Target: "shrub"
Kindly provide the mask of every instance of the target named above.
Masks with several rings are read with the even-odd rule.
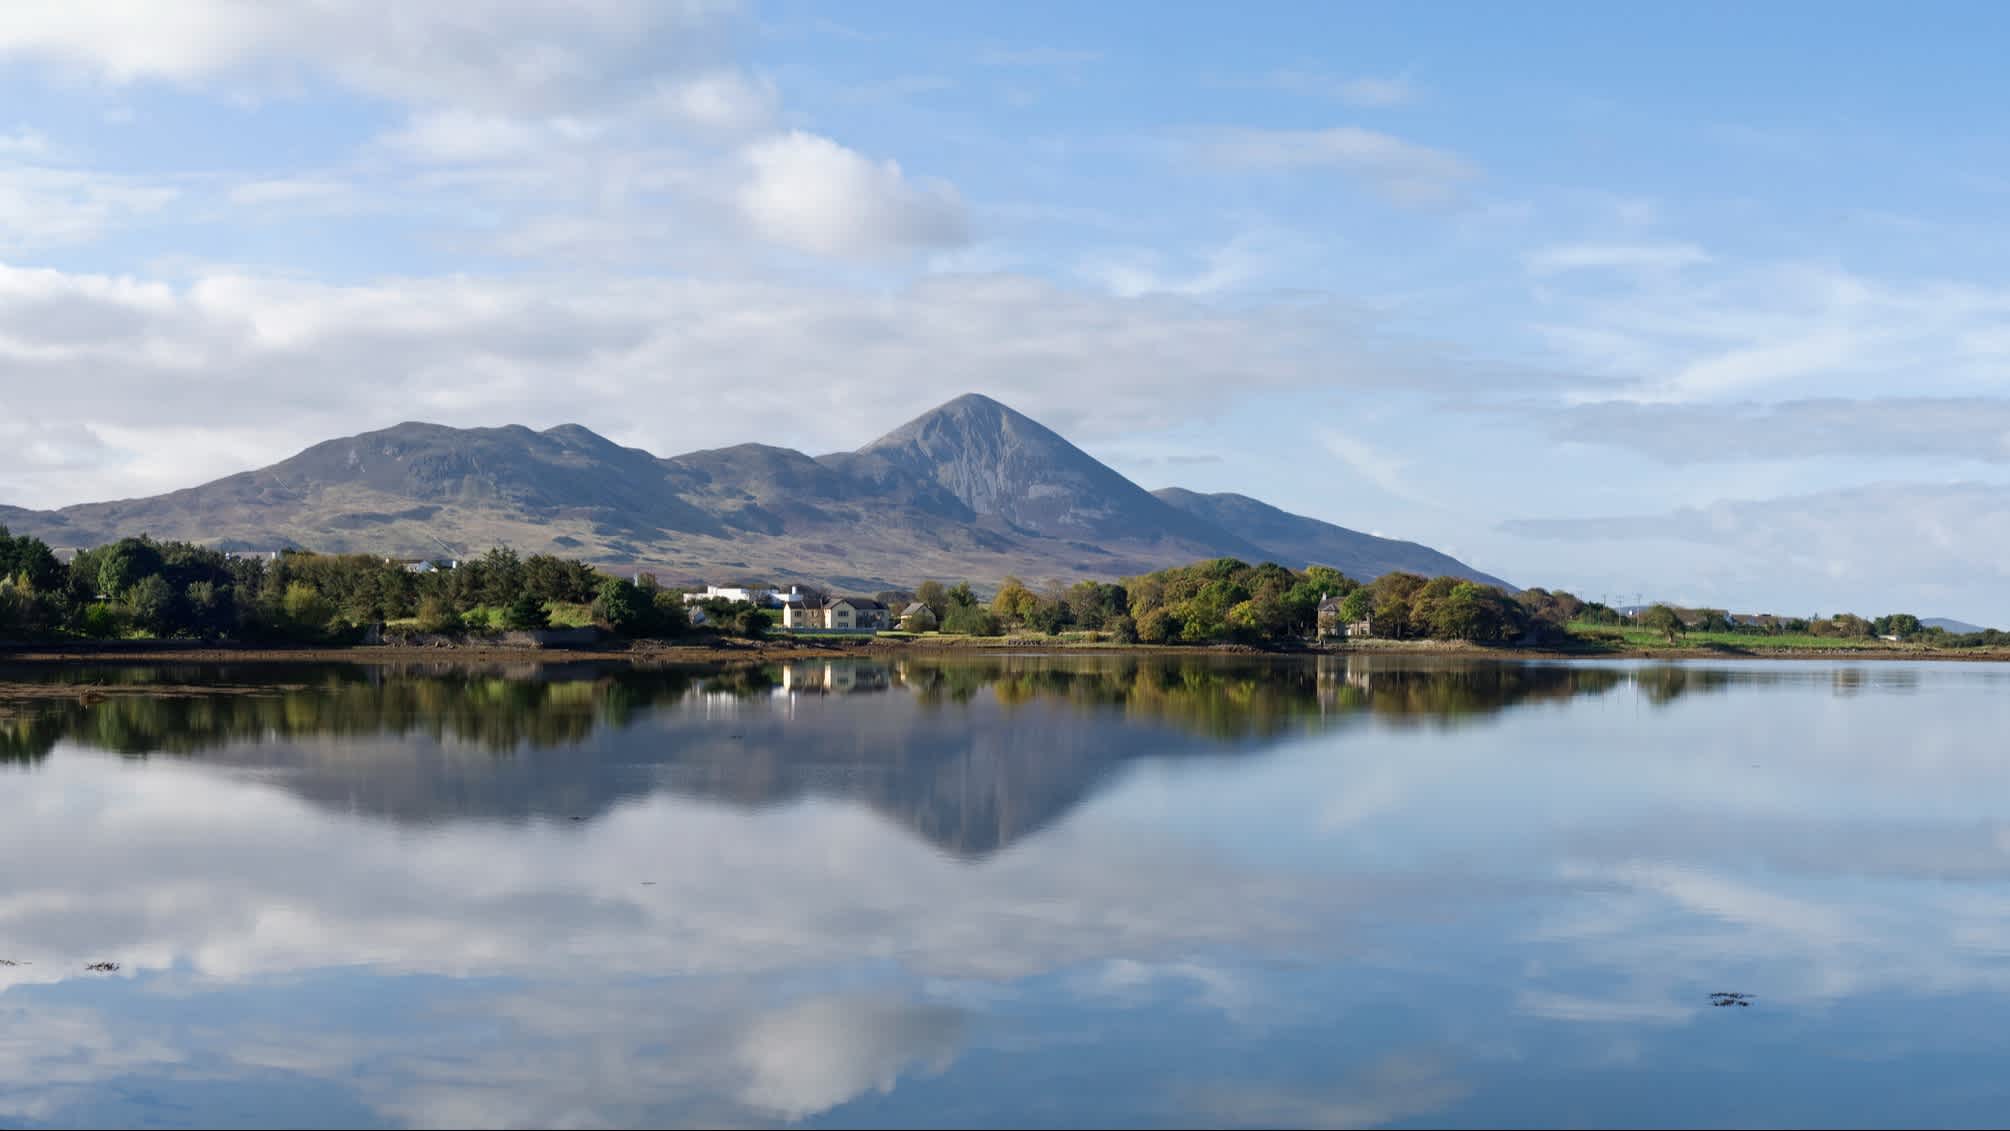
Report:
[[[107,602],[98,602],[85,607],[79,619],[79,629],[85,636],[101,639],[111,639],[123,635],[127,624],[126,615],[117,607]]]
[[[997,617],[987,610],[973,605],[955,605],[950,608],[942,623],[942,630],[948,633],[978,636],[996,636],[1002,632],[1002,627]]]
[[[1140,634],[1136,624],[1130,616],[1119,614],[1106,619],[1105,625],[1114,642],[1122,644],[1135,644],[1140,642]]]
[[[531,631],[549,627],[549,615],[542,601],[535,595],[527,591],[518,594],[510,603],[505,612],[505,624],[508,629],[519,631]]]
[[[428,596],[420,600],[417,611],[417,628],[424,633],[452,633],[460,630],[462,626],[461,617],[447,601],[435,596]]]
[[[1135,629],[1141,642],[1154,644],[1161,644],[1173,640],[1182,627],[1179,621],[1165,608],[1153,608],[1136,620]]]
[[[654,608],[653,601],[630,581],[623,579],[610,579],[603,583],[593,605],[593,615],[617,634],[634,636],[646,633],[650,616]]]
[[[172,588],[163,577],[157,574],[149,574],[130,586],[126,592],[126,599],[134,624],[153,635],[168,635],[176,623],[175,595]]]
[[[287,586],[281,604],[286,619],[294,627],[310,634],[325,632],[336,613],[333,604],[324,598],[314,586],[294,581]]]

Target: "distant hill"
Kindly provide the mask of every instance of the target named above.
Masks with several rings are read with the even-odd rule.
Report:
[[[1264,556],[1297,569],[1309,564],[1329,565],[1353,577],[1367,579],[1401,569],[1430,576],[1447,575],[1465,576],[1512,591],[1515,587],[1497,578],[1478,573],[1456,559],[1421,544],[1382,538],[1285,511],[1244,495],[1229,493],[1205,495],[1178,488],[1166,488],[1153,493],[1157,498],[1208,521],[1247,542],[1264,547]]]
[[[61,548],[89,546],[140,533],[243,549],[303,548],[400,556],[472,556],[492,545],[563,554],[611,567],[654,570],[666,584],[745,576],[869,590],[934,578],[990,583],[1012,574],[1031,582],[1115,577],[1218,556],[1332,566],[1364,579],[1396,568],[1500,582],[1426,546],[1378,538],[1278,510],[1245,496],[1146,491],[1042,425],[990,398],[972,394],[951,400],[858,450],[815,457],[780,447],[748,443],[665,458],[615,444],[579,425],[466,429],[414,422],[315,445],[280,463],[160,496],[35,511],[0,506],[0,523]]]
[[[1940,628],[1952,634],[1970,634],[1985,631],[1984,627],[1948,618],[1921,618],[1921,625],[1930,628]]]

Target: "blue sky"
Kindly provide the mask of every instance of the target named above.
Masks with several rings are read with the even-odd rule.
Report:
[[[2010,14],[1990,5],[1415,6],[907,5],[580,3],[100,3],[0,12],[0,447],[0,503],[45,506],[165,490],[281,458],[310,442],[415,418],[465,425],[575,421],[660,454],[755,439],[820,451],[854,446],[962,390],[985,391],[1049,423],[1145,485],[1243,491],[1325,520],[1436,545],[1516,582],[1790,613],[1908,610],[2010,624],[2010,524],[1998,506],[2010,461],[2010,281],[1999,215],[2010,198],[2010,141],[1995,120],[2010,94],[1996,57]]]

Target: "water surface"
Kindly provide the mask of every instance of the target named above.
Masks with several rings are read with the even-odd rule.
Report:
[[[193,1126],[716,1125],[1994,1125],[2010,1107],[2010,752],[2010,668],[1977,664],[1531,664],[1010,657],[701,671],[243,666],[99,670],[0,668],[0,961],[0,1073],[0,1124]],[[1716,991],[1753,994],[1750,1005],[1712,1005]]]

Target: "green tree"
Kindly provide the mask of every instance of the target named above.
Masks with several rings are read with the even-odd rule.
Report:
[[[974,607],[979,603],[974,591],[967,581],[961,581],[947,591],[946,598],[948,605],[952,607],[957,606]]]
[[[749,605],[737,610],[732,620],[733,628],[736,633],[744,637],[757,639],[763,636],[772,625],[772,619],[766,610]]]
[[[524,564],[515,551],[505,546],[495,546],[480,558],[463,566],[462,570],[471,571],[468,579],[479,587],[476,597],[480,604],[495,606],[507,606],[524,586]]]
[[[122,599],[142,578],[162,573],[163,563],[158,546],[148,538],[125,538],[99,551],[96,578],[100,592],[114,600]]]
[[[1673,644],[1676,640],[1678,634],[1686,632],[1686,626],[1679,614],[1669,605],[1656,603],[1643,612],[1640,617],[1640,623],[1643,627],[1664,634],[1668,643]]]
[[[1039,604],[1037,598],[1018,578],[1007,576],[991,603],[991,612],[1003,621],[1010,623],[1025,623]]]
[[[651,593],[652,612],[651,635],[663,637],[675,637],[685,635],[690,629],[689,613],[681,592],[657,589]]]
[[[1373,595],[1368,588],[1357,588],[1350,592],[1343,598],[1340,608],[1340,618],[1347,625],[1369,619],[1373,608]]]
[[[593,616],[619,635],[629,636],[641,635],[646,632],[654,608],[653,603],[631,581],[616,578],[603,581],[593,606]]]
[[[125,603],[132,622],[141,629],[156,636],[170,636],[178,626],[178,619],[174,591],[160,574],[147,574],[125,590]]]
[[[941,629],[944,633],[978,636],[996,636],[1003,630],[998,618],[988,610],[975,605],[952,603],[947,616],[942,620]]]
[[[925,605],[934,613],[938,621],[947,613],[949,604],[948,592],[940,582],[932,580],[922,581],[916,591],[916,600]]]
[[[510,602],[505,611],[505,626],[511,630],[528,631],[543,629],[549,627],[549,615],[543,601],[534,593],[527,590],[520,593]]]
[[[1165,607],[1151,609],[1135,621],[1135,629],[1140,641],[1150,644],[1162,644],[1173,640],[1182,630],[1180,623]]]
[[[439,634],[459,631],[462,625],[460,616],[449,601],[439,595],[429,595],[419,600],[416,616],[418,628],[421,632]]]
[[[40,540],[26,535],[12,537],[5,525],[0,525],[0,578],[25,578],[30,586],[41,592],[52,592],[63,584],[65,571],[61,563],[47,545]]]
[[[1140,634],[1136,624],[1128,614],[1116,614],[1105,621],[1105,626],[1113,642],[1121,644],[1137,644],[1140,640]]]
[[[295,628],[309,634],[318,634],[326,631],[336,615],[336,608],[312,585],[300,582],[291,582],[285,590],[281,602],[281,607],[287,621]]]
[[[1026,621],[1030,626],[1048,635],[1056,635],[1074,623],[1074,617],[1068,604],[1062,601],[1040,602]]]

